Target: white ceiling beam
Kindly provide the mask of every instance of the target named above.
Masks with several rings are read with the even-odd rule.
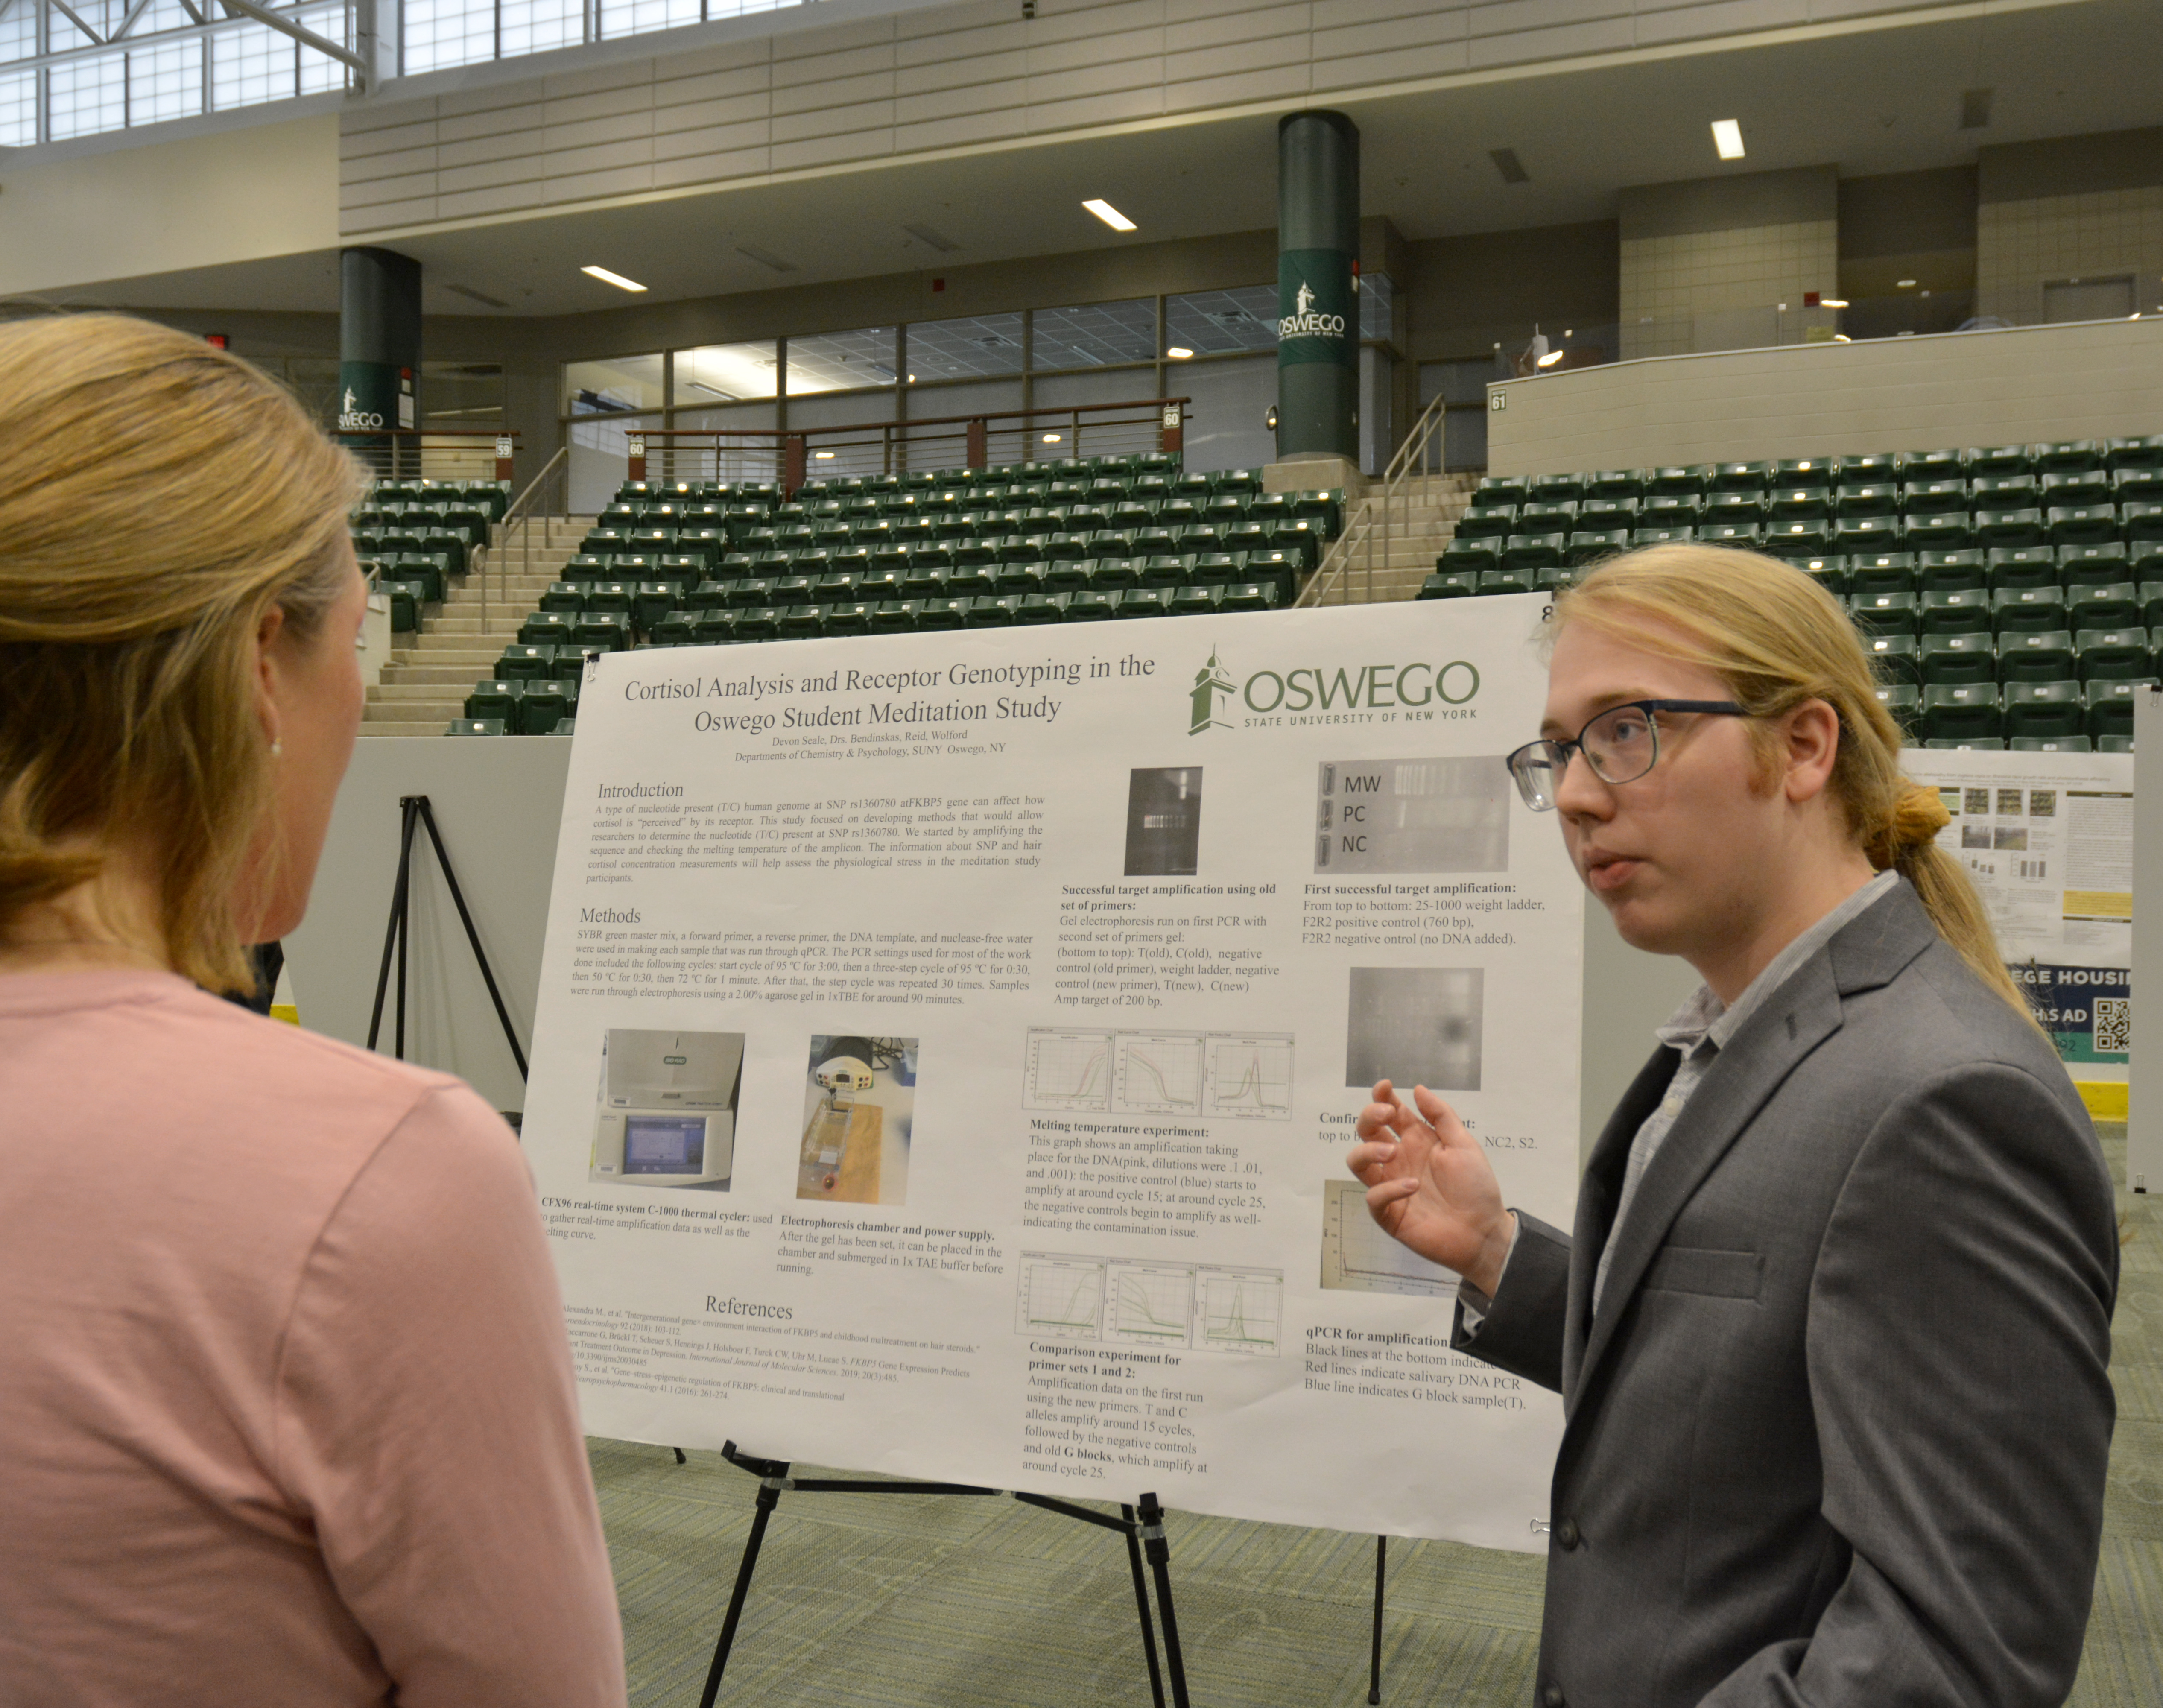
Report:
[[[365,77],[369,69],[362,56],[254,0],[220,0],[228,14],[248,17],[354,69]],[[65,0],[54,0],[55,4],[63,4]]]

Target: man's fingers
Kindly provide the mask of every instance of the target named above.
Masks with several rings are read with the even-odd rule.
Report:
[[[1447,1134],[1459,1124],[1454,1111],[1447,1102],[1422,1085],[1414,1087],[1413,1101],[1421,1116],[1439,1134]]]
[[[1390,1140],[1358,1144],[1348,1153],[1346,1162],[1349,1171],[1364,1179],[1367,1170],[1384,1167],[1395,1160],[1398,1153],[1398,1146]]]
[[[1415,1179],[1401,1178],[1385,1181],[1370,1187],[1365,1197],[1371,1214],[1379,1221],[1382,1218],[1383,1212],[1390,1206],[1409,1198],[1419,1190],[1419,1182]]]

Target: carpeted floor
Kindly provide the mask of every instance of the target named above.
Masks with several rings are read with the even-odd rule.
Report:
[[[772,1524],[720,1701],[776,1708],[1103,1708],[1150,1700],[1123,1543],[1114,1534],[999,1499],[787,1495]],[[1170,1522],[1176,1600],[1195,1708],[1255,1708],[1364,1703],[1375,1546],[1373,1538],[1174,1514]],[[668,1450],[594,1440],[591,1455],[621,1595],[633,1705],[694,1708],[749,1523],[754,1481],[708,1453],[678,1467]],[[2119,1406],[2103,1548],[2084,1666],[2071,1700],[2081,1708],[2155,1708],[2163,1703],[2163,1198],[2122,1197],[2131,1229],[2115,1324],[2114,1370]],[[1449,1543],[1399,1542],[1390,1548],[1383,1700],[1402,1707],[1529,1703],[1541,1610],[1541,1561]],[[2123,1177],[2124,1128],[2103,1129],[2114,1175]]]

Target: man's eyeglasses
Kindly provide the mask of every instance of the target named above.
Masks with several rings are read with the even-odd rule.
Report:
[[[1612,707],[1588,721],[1574,741],[1537,740],[1510,753],[1506,762],[1525,804],[1535,811],[1553,810],[1562,778],[1572,758],[1581,753],[1595,776],[1612,786],[1635,781],[1650,773],[1659,757],[1659,714],[1682,713],[1737,716],[1750,715],[1741,705],[1731,701],[1658,699],[1634,701]]]

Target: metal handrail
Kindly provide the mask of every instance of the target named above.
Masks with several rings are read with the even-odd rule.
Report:
[[[1301,606],[1319,605],[1333,587],[1338,592],[1338,603],[1349,603],[1349,571],[1357,553],[1364,569],[1366,603],[1374,600],[1375,542],[1379,535],[1383,562],[1386,568],[1392,533],[1410,532],[1410,480],[1416,473],[1424,477],[1428,451],[1443,422],[1446,401],[1438,396],[1422,412],[1385,470],[1380,493],[1368,495],[1295,603]],[[1401,506],[1402,525],[1392,527]]]
[[[553,527],[558,510],[547,503],[552,495],[562,498],[562,513],[568,516],[568,479],[569,446],[562,446],[526,488],[511,501],[499,526],[500,544],[507,556],[513,527],[520,531],[521,552],[521,574],[531,574],[531,528],[537,515],[544,524],[544,549],[553,545]],[[482,632],[486,635],[489,614],[488,570],[497,557],[496,542],[492,541],[479,565]]]

